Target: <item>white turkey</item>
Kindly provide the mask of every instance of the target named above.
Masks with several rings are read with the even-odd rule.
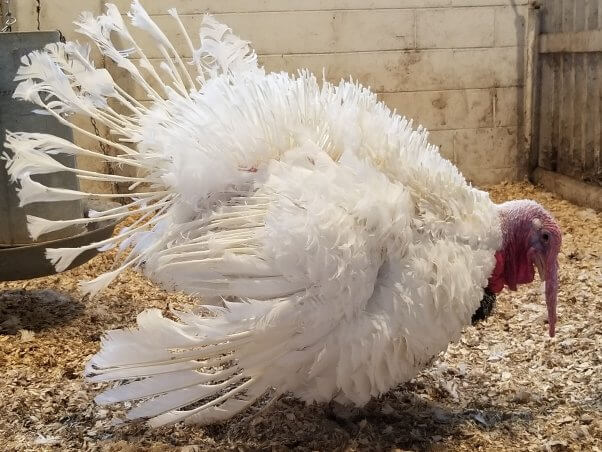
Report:
[[[131,24],[149,34],[163,58],[156,68],[136,42],[114,4],[101,17],[83,14],[77,25],[119,69],[144,90],[152,102],[143,104],[116,83],[107,70],[92,65],[89,47],[72,42],[52,44],[24,58],[15,97],[37,104],[45,113],[114,149],[114,155],[104,155],[48,134],[9,132],[6,157],[12,179],[20,182],[20,204],[118,196],[130,203],[77,220],[57,221],[28,217],[32,237],[72,225],[138,215],[133,224],[112,238],[77,249],[51,249],[46,255],[61,272],[85,249],[120,247],[116,269],[83,285],[85,291],[96,294],[124,269],[133,266],[164,287],[198,296],[213,315],[174,311],[177,321],[164,317],[159,310],[146,310],[137,317],[138,328],[109,331],[85,370],[90,381],[124,381],[96,398],[100,404],[139,401],[127,417],[148,419],[154,427],[181,421],[205,424],[230,418],[267,394],[276,397],[287,391],[307,402],[332,401],[360,405],[413,377],[463,331],[475,313],[486,288],[489,295],[533,281],[535,266],[544,280],[550,336],[554,335],[556,319],[557,259],[562,237],[554,218],[535,202],[518,201],[495,205],[486,193],[471,187],[453,165],[441,157],[436,147],[428,144],[426,130],[390,111],[371,91],[352,81],[320,82],[311,74],[265,73],[248,44],[210,16],[204,16],[197,49],[174,9],[170,11],[194,58],[186,62],[137,1],[132,2]],[[30,176],[59,170],[72,171],[81,179],[128,183],[132,192],[123,195],[97,194],[42,186]],[[51,157],[58,152],[93,157],[131,170],[120,176],[64,167]],[[72,123],[72,114],[87,116],[111,130],[107,137],[96,136]]]

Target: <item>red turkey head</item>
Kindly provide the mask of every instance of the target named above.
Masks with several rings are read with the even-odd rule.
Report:
[[[541,279],[545,284],[545,294],[548,316],[549,334],[552,338],[555,334],[557,297],[558,287],[558,255],[560,250],[562,238],[560,228],[552,216],[542,207],[534,201],[522,200],[504,203],[499,206],[503,244],[496,256],[497,263],[489,284],[490,289],[499,293],[505,285],[511,290],[517,290],[517,285],[533,282],[536,267]]]

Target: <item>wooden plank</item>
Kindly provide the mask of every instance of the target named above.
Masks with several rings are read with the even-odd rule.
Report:
[[[600,152],[600,122],[602,119],[600,116],[600,87],[601,81],[598,71],[598,63],[600,60],[600,54],[585,54],[586,62],[587,93],[586,100],[586,109],[583,113],[588,120],[584,127],[585,131],[584,140],[584,158],[583,160],[584,172],[583,176],[585,180],[591,179],[595,179],[597,173],[600,169],[599,164],[597,165],[596,158]],[[587,20],[586,26],[588,30],[597,29],[599,26],[598,17],[602,0],[587,0],[586,10]]]
[[[552,100],[551,104],[552,114],[552,122],[551,141],[552,163],[551,167],[556,171],[559,151],[561,148],[561,136],[560,121],[563,97],[562,92],[562,54],[547,55],[550,59],[550,64],[552,72],[553,82],[553,88],[550,92],[552,93]],[[552,5],[553,8],[550,28],[552,32],[558,32],[562,30],[563,8],[563,0],[555,0]]]
[[[602,210],[602,187],[585,183],[569,177],[553,172],[547,171],[541,168],[537,168],[534,172],[533,177],[535,183],[543,185],[545,189],[558,194],[565,199],[582,206]]]
[[[541,106],[540,128],[542,128],[541,135],[545,136],[546,141],[540,142],[539,146],[540,150],[540,166],[548,169],[555,170],[558,150],[558,109],[559,98],[558,87],[560,82],[559,71],[559,61],[552,55],[540,54],[540,61],[546,62],[540,66],[542,83],[540,90],[541,94],[540,98]],[[542,6],[542,21],[540,29],[542,33],[558,32],[561,28],[562,8],[562,0],[549,0]],[[544,101],[544,92],[548,97],[549,101]],[[544,86],[543,82],[544,78],[548,81]],[[547,109],[547,115],[543,112]]]
[[[539,95],[537,87],[540,86],[538,54],[537,50],[538,44],[540,13],[539,7],[531,5],[528,12],[527,19],[525,59],[526,62],[524,80],[524,120],[523,118],[525,147],[528,153],[528,168],[529,174],[536,168],[539,160],[538,143],[535,138],[536,136],[538,112],[535,106],[539,105],[537,99]]]
[[[583,173],[584,167],[583,163],[584,159],[585,142],[584,137],[585,131],[584,127],[589,121],[585,114],[586,108],[587,84],[585,59],[586,53],[578,53],[573,56],[574,85],[573,108],[574,119],[571,144],[572,156],[570,168],[567,174],[574,177],[578,177]],[[580,33],[586,29],[586,16],[587,0],[583,0],[583,2],[574,2],[573,7],[573,30]]]
[[[600,113],[601,82],[599,68],[600,55],[588,55],[588,59],[586,67],[588,88],[587,89],[586,108],[584,112],[585,119],[587,117],[587,123],[583,125],[585,130],[584,143],[584,158],[583,163],[585,174],[595,174],[596,169],[600,164],[596,165],[596,157],[600,152],[600,123],[602,119]]]
[[[596,177],[602,181],[602,104],[602,87],[600,86],[602,83],[602,54],[598,54],[596,64],[597,68],[596,69],[597,78],[598,94],[596,97],[596,101],[598,105],[598,113],[597,120],[595,117],[595,131],[597,142],[593,159]],[[599,9],[602,13],[602,8]]]
[[[597,30],[599,27],[598,16],[600,7],[602,7],[602,0],[586,0],[586,30]]]
[[[602,184],[602,95],[602,52],[590,57],[595,62],[593,63],[596,81],[591,83],[595,83],[596,90],[592,96],[594,100],[594,107],[596,113],[593,118],[594,122],[594,144],[592,162],[592,174],[597,178],[598,183]],[[598,0],[596,11],[592,10],[590,16],[591,23],[590,28],[602,29],[602,0]],[[595,107],[597,103],[598,108]]]
[[[540,33],[551,33],[560,31],[557,21],[561,10],[562,0],[547,0],[541,9],[540,26]]]
[[[550,33],[540,35],[539,49],[540,53],[577,53],[602,52],[602,30],[589,30],[585,31]]]
[[[574,80],[573,61],[573,53],[565,53],[561,55],[560,66],[560,81],[558,89],[561,94],[559,113],[559,143],[557,157],[557,164],[555,170],[562,173],[566,172],[570,165],[572,151],[571,146],[574,116],[573,111]],[[565,1],[562,3],[561,28],[563,32],[572,32],[573,24],[573,2]]]
[[[557,167],[558,154],[561,147],[560,142],[561,133],[560,128],[560,120],[563,96],[561,91],[562,83],[562,54],[541,55],[542,58],[547,58],[549,62],[549,69],[551,72],[550,76],[552,80],[551,90],[545,92],[550,93],[550,100],[551,118],[548,118],[551,128],[550,144],[551,162],[551,168],[556,169]]]
[[[573,31],[576,32],[587,31],[586,24],[586,10],[588,7],[588,0],[582,0],[579,2],[573,2]]]
[[[537,166],[551,170],[555,170],[556,160],[556,152],[552,145],[552,129],[554,114],[551,102],[539,101],[537,111],[538,115],[537,124],[538,124],[537,135],[537,150],[533,152],[537,154]],[[540,57],[541,65],[540,90],[542,94],[538,98],[543,100],[543,93],[548,93],[553,92],[556,88],[552,68],[552,57],[545,55]],[[534,164],[531,159],[535,159],[536,156],[529,154],[529,171],[533,170]]]

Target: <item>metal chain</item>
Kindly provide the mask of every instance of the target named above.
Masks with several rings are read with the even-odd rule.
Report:
[[[105,143],[99,141],[98,145],[99,145],[102,155],[110,155],[109,150]],[[106,173],[110,175],[114,175],[114,171],[111,162],[105,161],[105,167]],[[91,117],[90,121],[93,128],[96,136],[101,136],[100,132],[95,119]],[[109,185],[113,194],[118,193],[119,190],[117,190],[116,183],[112,182]]]
[[[12,25],[13,25],[17,22],[16,18],[10,16],[10,13],[7,14],[7,19],[5,20],[4,25],[2,29],[0,29],[0,32],[5,33],[3,32],[8,32],[12,31]]]
[[[10,6],[10,0],[2,0],[1,8],[2,14],[3,23],[2,24],[2,28],[0,29],[0,33],[8,32],[12,31],[12,27],[17,21],[15,17],[11,15]]]
[[[115,174],[113,166],[110,161],[105,162],[105,167],[107,174],[113,175]],[[99,142],[99,146],[102,154],[106,155],[110,155],[109,150],[106,144],[102,142]],[[95,134],[100,137],[100,132],[97,126],[97,124],[94,118],[90,118],[90,121],[94,129]],[[119,193],[118,185],[114,182],[110,183],[111,191],[114,194]],[[102,57],[101,65],[106,68],[106,61],[103,53]]]

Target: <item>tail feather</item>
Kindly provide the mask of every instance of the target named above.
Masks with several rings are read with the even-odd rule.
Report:
[[[91,39],[103,55],[110,59],[138,85],[152,101],[152,106],[146,106],[120,86],[105,68],[96,68],[91,59],[89,46],[73,42],[48,44],[43,51],[34,51],[25,56],[15,78],[19,83],[13,97],[35,103],[39,113],[53,116],[61,123],[109,148],[111,152],[99,152],[81,147],[66,140],[46,134],[18,132],[8,132],[6,146],[11,152],[4,155],[11,180],[20,182],[19,196],[21,205],[37,202],[51,202],[80,199],[117,199],[125,202],[124,208],[95,213],[87,218],[68,220],[49,220],[29,216],[28,227],[31,235],[36,239],[45,233],[75,225],[121,219],[133,214],[143,217],[134,227],[110,239],[75,250],[63,249],[48,250],[48,257],[59,272],[65,270],[82,251],[93,248],[103,250],[117,245],[130,250],[119,255],[124,260],[115,270],[81,286],[92,295],[104,287],[125,268],[143,262],[150,252],[159,248],[161,240],[148,233],[170,226],[162,214],[177,208],[179,193],[171,184],[178,179],[177,171],[169,157],[158,150],[153,141],[158,127],[183,128],[182,115],[195,114],[190,111],[191,93],[197,93],[212,77],[244,70],[258,70],[256,56],[247,43],[232,34],[231,30],[208,16],[203,17],[200,34],[200,45],[195,49],[175,10],[169,11],[188,43],[192,56],[189,61],[184,61],[167,37],[153,21],[138,1],[133,0],[129,16],[133,26],[148,34],[161,55],[161,71],[157,70],[133,36],[116,6],[107,3],[105,13],[97,17],[85,11],[76,22],[77,31]],[[129,193],[106,194],[47,187],[33,180],[32,175],[67,171],[75,174],[78,179],[128,184]],[[100,161],[126,168],[131,175],[109,174],[64,166],[51,157],[60,153],[96,158]],[[86,116],[107,128],[109,134],[105,136],[85,130],[72,120],[71,114]],[[135,191],[142,185],[151,189]]]
[[[252,392],[249,390],[246,397],[231,398],[216,406],[208,407],[201,412],[187,417],[184,421],[189,424],[195,424],[206,425],[217,422],[224,421],[243,411],[255,402],[258,398],[262,396],[263,392],[256,391]],[[155,426],[166,425],[159,422],[173,423],[178,421],[178,418],[172,419],[170,415],[164,415],[164,417],[156,419],[149,424]]]
[[[100,404],[110,404],[128,401],[141,401],[127,415],[128,419],[150,419],[150,424],[155,426],[173,423],[184,419],[188,422],[205,423],[228,418],[250,405],[269,390],[269,385],[263,377],[268,370],[271,360],[279,354],[283,343],[275,342],[272,348],[256,344],[258,331],[245,331],[245,322],[230,322],[230,328],[220,328],[221,323],[228,322],[228,316],[212,318],[194,316],[189,313],[182,313],[183,317],[196,318],[196,323],[179,323],[163,317],[158,310],[148,310],[138,315],[138,329],[111,331],[103,337],[101,351],[86,365],[86,376],[90,381],[99,382],[121,380],[134,380],[108,390],[96,397],[96,402]],[[236,303],[236,307],[242,308],[242,313],[235,313],[232,318],[249,315],[250,311],[244,304]],[[249,322],[266,311],[260,309],[249,317]]]
[[[169,411],[159,415],[149,420],[149,426],[156,427],[173,424],[184,420],[188,423],[194,423],[203,425],[212,422],[219,412],[218,410],[222,410],[223,419],[231,418],[235,414],[239,412],[253,403],[267,391],[267,387],[263,386],[255,379],[252,378],[237,386],[220,396],[194,409],[182,411]],[[246,391],[247,397],[243,399],[236,397]]]
[[[207,366],[220,364],[220,360],[208,361],[192,361],[189,359],[185,361],[172,363],[166,362],[159,362],[153,365],[137,365],[134,367],[126,367],[109,370],[103,370],[97,374],[93,366],[86,366],[86,375],[89,380],[93,382],[98,382],[133,379],[165,374],[172,374],[176,372],[192,370],[206,367]]]
[[[195,403],[201,400],[209,398],[213,396],[244,379],[244,376],[237,375],[224,382],[210,385],[200,384],[179,389],[172,389],[166,394],[155,397],[138,405],[127,413],[128,419],[149,418],[155,417],[169,411],[177,410],[181,408]]]
[[[194,370],[182,371],[156,375],[142,380],[124,384],[108,390],[102,393],[95,398],[96,403],[103,405],[146,398],[171,391],[230,377],[239,370],[236,366],[223,371],[214,373],[204,373]]]
[[[88,375],[100,378],[101,375],[120,372],[125,369],[140,368],[150,368],[194,360],[197,365],[208,365],[227,361],[229,353],[250,341],[252,334],[237,324],[238,331],[229,334],[219,327],[219,323],[225,320],[217,318],[198,318],[197,324],[183,324],[163,317],[158,309],[150,309],[138,314],[138,330],[115,330],[105,333],[101,342],[102,348],[87,365],[86,371]],[[201,325],[207,326],[200,329]]]

